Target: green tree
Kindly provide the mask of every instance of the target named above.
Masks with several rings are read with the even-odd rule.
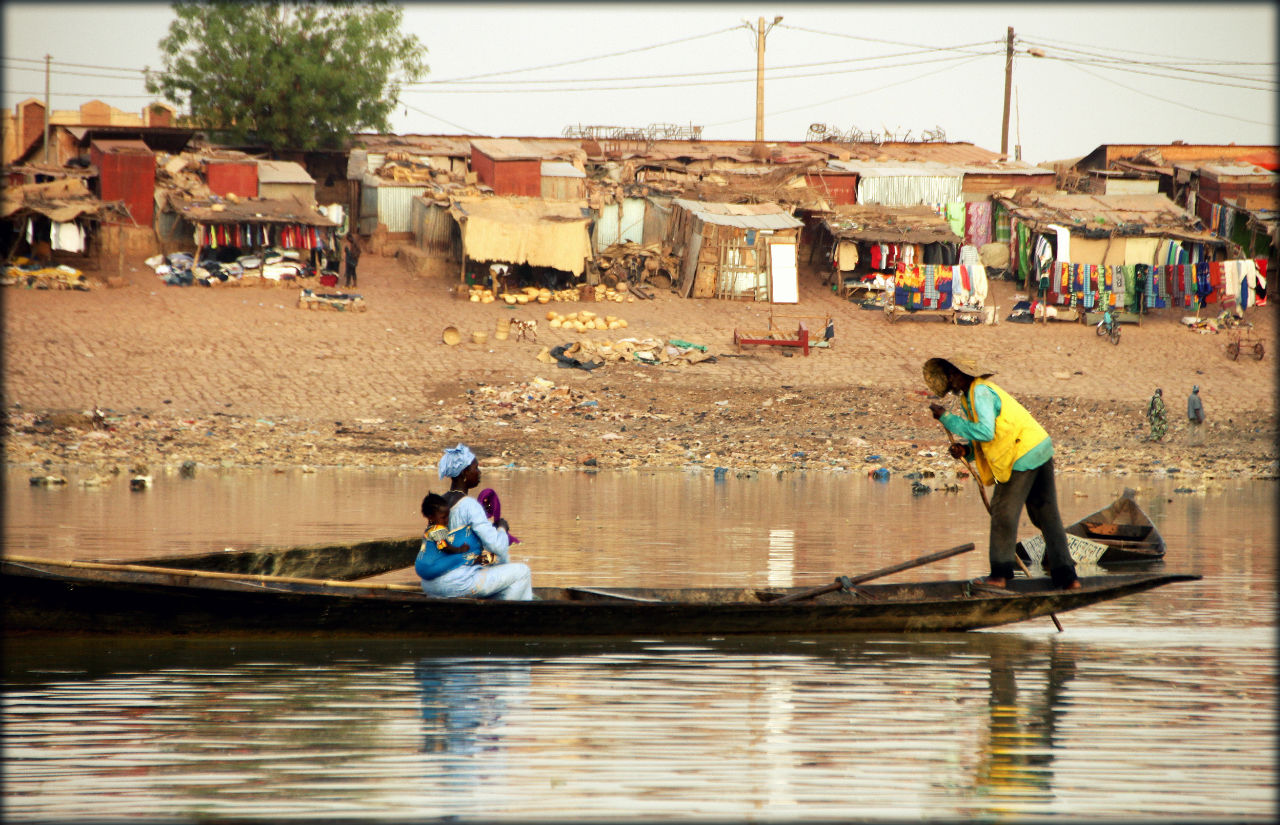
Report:
[[[403,9],[381,3],[254,3],[205,0],[174,3],[175,18],[160,45],[164,55],[163,69],[147,74],[147,91],[188,110],[191,125],[223,133],[230,141],[259,143],[274,149],[308,150],[339,147],[351,133],[365,130],[388,131],[388,115],[394,110],[402,83],[415,81],[427,71],[424,45],[413,35],[400,34]]]

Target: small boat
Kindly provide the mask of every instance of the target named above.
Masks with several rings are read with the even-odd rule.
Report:
[[[1166,549],[1165,542],[1149,517],[1135,501],[1136,491],[1127,487],[1116,500],[1107,506],[1065,527],[1069,550],[1076,564],[1107,566],[1156,562],[1162,560]],[[1041,534],[1019,542],[1016,548],[1019,556],[1025,561],[1039,564],[1044,555],[1044,540]]]
[[[963,580],[863,585],[844,577],[822,588],[636,588],[538,587],[535,602],[428,598],[416,584],[354,582],[384,568],[395,542],[371,554],[368,567],[354,562],[339,579],[321,579],[134,564],[52,561],[16,556],[0,557],[0,603],[5,634],[150,635],[317,635],[368,637],[456,638],[609,637],[637,635],[822,634],[864,632],[951,632],[993,627],[1072,610],[1172,583],[1200,579],[1197,575],[1139,574],[1083,577],[1081,590],[1058,590],[1046,578],[1014,579],[1007,589],[984,588]],[[273,555],[300,559],[307,554],[279,551]],[[249,560],[253,551],[228,555]],[[343,554],[330,547],[333,559]]]

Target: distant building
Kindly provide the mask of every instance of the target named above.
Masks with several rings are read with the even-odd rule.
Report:
[[[176,123],[176,110],[167,104],[158,101],[148,104],[137,114],[121,111],[99,100],[85,102],[77,110],[52,110],[49,117],[49,126],[77,127],[90,126],[121,127],[174,127]],[[43,146],[45,126],[45,106],[40,100],[29,98],[15,105],[15,112],[3,112],[4,164],[13,164],[37,145]],[[51,142],[50,163],[54,163],[55,146]],[[55,165],[60,165],[70,158],[65,158]],[[34,159],[42,161],[42,157]]]

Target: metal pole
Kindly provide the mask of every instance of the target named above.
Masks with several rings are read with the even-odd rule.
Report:
[[[1008,154],[1008,145],[1010,114],[1010,102],[1012,81],[1014,28],[1010,26],[1007,30],[1006,62],[1003,107],[1001,154],[1007,158]]]
[[[49,159],[50,125],[50,63],[51,55],[46,54],[45,59],[46,63],[45,70],[44,118],[44,161],[47,166]]]

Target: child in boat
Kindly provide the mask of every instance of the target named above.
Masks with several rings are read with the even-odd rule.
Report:
[[[454,545],[449,541],[453,538],[448,529],[448,522],[451,505],[448,499],[438,494],[430,493],[422,501],[421,510],[429,525],[423,534],[428,542],[434,543],[438,551],[452,554],[465,553],[466,564],[491,564],[494,560],[494,556],[489,550],[472,551],[466,544]]]

